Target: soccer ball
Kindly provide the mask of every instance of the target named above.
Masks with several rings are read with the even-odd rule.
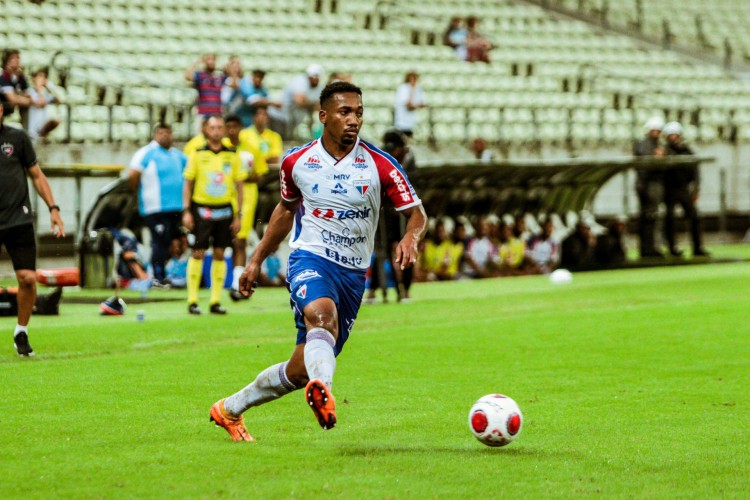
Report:
[[[479,399],[472,407],[469,413],[468,421],[472,434],[481,442],[486,445],[495,447],[504,446],[515,440],[522,428],[523,416],[517,404],[513,399],[501,394],[490,394]]]

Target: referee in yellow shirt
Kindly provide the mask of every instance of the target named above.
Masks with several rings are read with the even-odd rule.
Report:
[[[217,115],[209,118],[206,123],[205,132],[207,144],[189,155],[187,166],[184,173],[185,180],[183,194],[183,226],[190,231],[194,237],[192,244],[192,253],[187,269],[188,310],[190,314],[202,314],[198,304],[198,291],[200,286],[203,258],[211,243],[213,247],[213,258],[211,268],[211,287],[210,312],[214,314],[226,314],[226,309],[220,305],[221,293],[227,270],[224,258],[225,248],[231,246],[233,235],[239,230],[241,213],[234,210],[233,205],[241,208],[243,195],[242,184],[248,174],[241,169],[239,156],[235,149],[226,147],[222,142],[225,132],[224,118]]]

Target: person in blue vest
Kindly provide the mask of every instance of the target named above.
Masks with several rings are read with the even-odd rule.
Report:
[[[151,261],[154,281],[161,285],[165,279],[165,266],[169,256],[169,251],[172,240],[180,237],[180,225],[182,208],[183,173],[188,158],[179,150],[172,147],[173,141],[172,129],[169,125],[161,123],[155,127],[152,142],[137,151],[132,158],[129,167],[128,178],[132,189],[138,193],[139,210],[151,233]]]

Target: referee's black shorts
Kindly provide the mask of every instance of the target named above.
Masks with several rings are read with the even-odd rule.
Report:
[[[211,246],[224,249],[232,245],[233,236],[231,228],[231,224],[233,219],[233,209],[231,205],[210,206],[193,204],[191,210],[193,215],[194,223],[193,234],[195,238],[192,248],[198,250],[206,250]]]
[[[0,253],[2,250],[2,246],[4,245],[10,257],[15,271],[22,270],[36,270],[36,250],[35,231],[32,223],[0,229]]]

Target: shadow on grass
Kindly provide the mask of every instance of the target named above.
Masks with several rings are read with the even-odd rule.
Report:
[[[425,445],[403,446],[355,446],[341,447],[338,451],[340,455],[347,457],[367,457],[403,454],[422,454],[426,455],[443,454],[461,456],[484,456],[488,455],[541,458],[576,455],[571,451],[559,451],[543,450],[526,447],[522,447],[511,445],[504,447],[493,447],[483,446],[477,443],[477,445],[453,446],[435,446]]]

